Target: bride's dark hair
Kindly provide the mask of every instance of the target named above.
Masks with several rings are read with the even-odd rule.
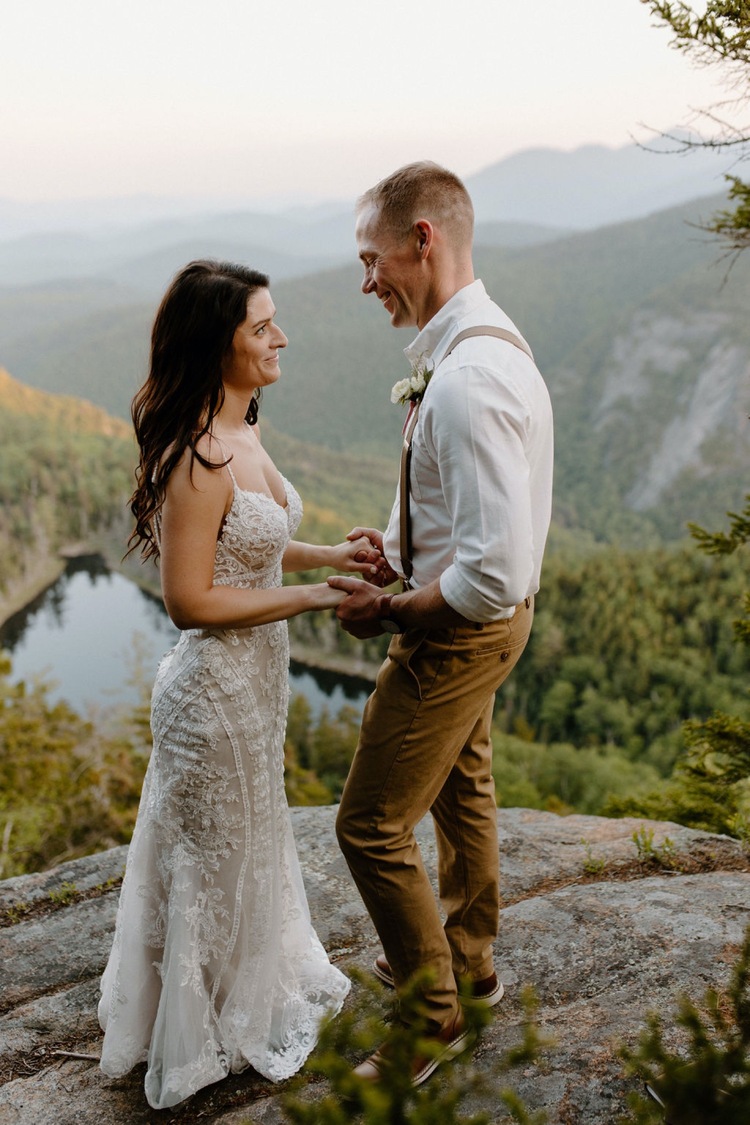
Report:
[[[227,462],[210,463],[197,451],[196,444],[208,431],[225,398],[222,377],[223,363],[231,352],[235,330],[246,320],[248,299],[259,289],[269,287],[268,276],[237,264],[197,259],[181,270],[174,278],[159,307],[152,329],[149,374],[132,402],[131,413],[141,457],[136,472],[137,485],[129,503],[136,523],[129,541],[131,552],[140,545],[143,558],[158,558],[159,550],[153,525],[163,502],[167,480],[187,448],[191,450],[191,469],[194,458],[211,469]],[[257,422],[260,390],[255,391],[245,419],[251,426]]]

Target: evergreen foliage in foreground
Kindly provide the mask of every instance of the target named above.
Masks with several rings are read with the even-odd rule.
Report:
[[[367,974],[352,973],[359,993],[340,1015],[325,1025],[315,1052],[283,1101],[287,1120],[294,1125],[348,1125],[352,1120],[370,1125],[489,1125],[490,1121],[516,1122],[520,1125],[544,1125],[548,1118],[542,1113],[530,1114],[516,1092],[507,1085],[507,1076],[515,1067],[536,1064],[543,1048],[550,1045],[540,1034],[535,1022],[537,1002],[531,989],[522,995],[524,1014],[521,1042],[488,1064],[485,1056],[481,1071],[470,1064],[470,1055],[493,1016],[490,1009],[467,1005],[465,1013],[472,1034],[468,1048],[456,1061],[440,1067],[435,1076],[418,1089],[412,1089],[408,1076],[410,1059],[416,1054],[427,1056],[434,1048],[423,1040],[424,1024],[419,1015],[419,977],[401,998],[402,1009],[409,1013],[409,1027],[397,1022],[389,1023],[383,988]],[[392,1063],[378,1084],[365,1083],[351,1072],[358,1061],[380,1046],[387,1035]],[[508,1112],[502,1118],[466,1111],[466,1102],[473,1094],[490,1092]],[[314,1102],[304,1096],[310,1074],[323,1076],[330,1083],[330,1093]]]
[[[749,926],[726,993],[709,990],[699,1006],[686,996],[682,998],[676,1022],[682,1033],[680,1048],[673,1050],[667,1045],[664,1019],[653,1013],[635,1051],[623,1047],[621,1054],[629,1074],[641,1077],[659,1099],[661,1106],[645,1092],[632,1094],[629,1101],[633,1113],[623,1120],[623,1125],[655,1125],[666,1121],[675,1125],[746,1125],[750,1119],[750,930]]]
[[[698,9],[683,0],[640,0],[674,33],[673,46],[705,65],[716,65],[723,71],[736,92],[729,104],[735,106],[745,103],[750,87],[750,4],[745,0],[710,0]],[[730,200],[735,203],[734,210],[721,210],[704,229],[718,235],[729,249],[737,253],[750,247],[750,183],[735,175],[725,175],[730,187]],[[727,102],[700,112],[714,134],[706,139],[680,141],[682,150],[698,147],[726,150],[731,154],[733,167],[746,160],[750,151],[750,131],[735,127],[723,119]]]
[[[282,1101],[290,1125],[346,1125],[354,1120],[369,1125],[489,1125],[490,1121],[543,1125],[547,1114],[529,1109],[507,1082],[514,1068],[538,1063],[542,1050],[554,1044],[542,1037],[535,1023],[536,1000],[530,988],[523,993],[524,1022],[521,1042],[488,1065],[485,1055],[480,1072],[471,1065],[468,1050],[455,1065],[447,1064],[425,1086],[412,1091],[407,1078],[407,1060],[419,1046],[420,1029],[418,1018],[413,1028],[392,1027],[394,1065],[377,1087],[359,1081],[351,1072],[356,1062],[380,1044],[387,1033],[383,988],[367,975],[356,973],[359,997],[339,1016],[325,1026],[317,1050]],[[629,1115],[620,1119],[622,1125],[746,1125],[750,1118],[750,926],[726,991],[709,990],[699,1005],[684,995],[676,1017],[679,1044],[675,1050],[668,1043],[674,1036],[663,1017],[652,1013],[635,1049],[620,1048],[627,1076],[641,1080],[644,1089],[628,1095]],[[479,1093],[485,1102],[489,1093],[506,1112],[502,1117],[467,1111],[466,1102]],[[474,1048],[493,1015],[485,1009],[466,1009],[474,1034]],[[330,1090],[322,1099],[310,1100],[308,1082],[311,1074],[327,1078]],[[409,991],[403,1002],[414,1011],[416,990]]]

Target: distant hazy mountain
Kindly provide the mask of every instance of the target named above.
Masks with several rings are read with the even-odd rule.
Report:
[[[721,204],[723,197],[714,197],[642,219],[515,250],[479,247],[475,263],[488,288],[528,337],[552,393],[556,417],[557,476],[555,509],[560,522],[624,541],[650,525],[669,537],[684,534],[686,521],[720,522],[725,510],[739,506],[750,481],[750,256],[738,260],[728,278],[717,244],[694,227]],[[292,279],[277,287],[275,298],[285,317],[292,344],[284,361],[285,378],[267,394],[265,409],[280,430],[337,448],[378,452],[398,445],[401,413],[388,402],[389,385],[405,371],[400,349],[411,339],[410,331],[394,332],[376,301],[358,296],[356,269],[320,275],[313,294],[311,279]]]
[[[176,271],[192,259],[202,257],[222,258],[252,266],[277,278],[313,273],[333,262],[342,262],[353,255],[334,251],[331,246],[320,252],[303,249],[287,253],[282,247],[294,241],[287,222],[280,225],[286,237],[266,232],[253,241],[255,223],[247,222],[257,216],[243,216],[232,223],[222,216],[214,225],[202,220],[194,225],[173,222],[145,228],[137,227],[126,237],[119,233],[115,236],[100,237],[70,233],[35,234],[0,243],[0,288],[42,285],[73,280],[96,279],[100,284],[130,286],[135,294],[156,298],[163,292]]]
[[[670,536],[681,535],[686,521],[720,522],[724,511],[740,504],[750,476],[750,440],[746,416],[750,413],[750,257],[738,260],[728,279],[716,244],[694,227],[723,202],[720,196],[660,212],[650,217],[518,248],[479,246],[476,265],[488,288],[528,338],[552,392],[556,418],[557,472],[555,508],[559,523],[607,538],[642,536],[651,528]],[[278,431],[298,440],[355,456],[396,457],[403,413],[389,402],[390,385],[405,372],[402,350],[413,333],[393,330],[378,303],[359,294],[360,267],[351,265],[279,281],[272,287],[280,322],[291,339],[282,362],[283,379],[264,394],[263,412]],[[83,395],[125,417],[133,392],[143,377],[153,302],[105,305],[89,283],[0,292],[0,360],[15,376],[42,388]],[[119,286],[111,291],[119,303],[128,289]]]
[[[121,418],[129,417],[129,403],[144,378],[148,354],[150,326],[155,310],[155,305],[130,303],[114,307],[96,306],[86,291],[77,291],[76,296],[85,312],[71,319],[62,316],[58,290],[34,287],[28,294],[35,304],[31,310],[27,304],[21,309],[15,293],[8,298],[10,308],[6,313],[6,302],[0,292],[0,325],[7,323],[14,308],[19,312],[19,321],[27,325],[23,333],[12,336],[5,345],[0,345],[0,364],[20,380],[45,391],[75,395],[93,402]],[[52,300],[48,311],[45,304],[48,294]],[[27,323],[35,314],[35,324],[29,328]]]
[[[220,209],[203,199],[157,197],[144,195],[134,195],[118,198],[101,198],[24,201],[0,198],[0,239],[16,238],[39,232],[96,232],[115,231],[174,217],[204,213],[209,209]]]
[[[680,158],[669,152],[675,146],[657,138],[645,148],[634,144],[618,148],[590,144],[570,151],[547,148],[527,149],[504,158],[467,177],[480,222],[526,223],[551,227],[587,229],[632,218],[723,190],[723,175],[729,163],[726,154],[696,150]],[[233,239],[293,255],[318,254],[333,256],[352,253],[352,200],[331,201],[305,206],[284,207],[282,199],[273,207],[244,208],[208,200],[135,196],[126,198],[24,202],[0,198],[0,243],[32,234],[74,233],[91,235],[108,249],[119,240],[121,250],[144,253],[189,237]]]
[[[48,285],[61,280],[94,279],[104,285],[126,286],[148,300],[156,298],[182,263],[199,256],[223,257],[244,262],[270,273],[275,280],[304,275],[357,259],[353,233],[353,203],[328,203],[274,213],[246,210],[224,211],[191,203],[137,197],[131,200],[94,200],[68,203],[22,204],[0,199],[0,286]],[[573,230],[587,230],[641,216],[721,190],[727,158],[701,150],[680,158],[631,145],[617,149],[591,145],[569,152],[550,149],[527,150],[504,159],[467,178],[477,211],[477,245],[516,247],[554,240]]]
[[[138,225],[129,230],[103,234],[64,232],[36,233],[0,242],[0,287],[16,287],[91,279],[108,286],[128,286],[134,294],[155,299],[163,292],[176,270],[194,258],[209,257],[240,262],[269,273],[274,280],[315,273],[329,266],[356,261],[352,209],[332,214],[323,209],[305,217],[265,215],[247,212],[205,216]],[[476,243],[500,246],[532,245],[567,233],[541,224],[492,221],[478,224]]]
[[[723,174],[730,163],[727,155],[705,150],[696,150],[679,157],[672,152],[646,149],[635,144],[617,149],[598,145],[585,146],[569,152],[543,148],[526,150],[506,158],[466,179],[479,220],[536,223],[566,228],[589,229],[637,217],[724,190]],[[666,147],[664,142],[655,142],[654,149]]]

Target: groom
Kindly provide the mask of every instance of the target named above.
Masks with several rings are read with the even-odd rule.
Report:
[[[499,879],[495,789],[492,773],[491,723],[495,693],[520,658],[529,636],[550,515],[552,479],[552,418],[548,393],[524,340],[474,276],[472,263],[473,205],[457,176],[430,162],[404,166],[363,195],[357,205],[356,240],[364,272],[362,292],[376,294],[394,327],[415,326],[419,334],[405,353],[414,366],[429,373],[419,410],[410,417],[411,449],[386,532],[365,530],[388,559],[385,585],[401,578],[401,592],[385,593],[375,585],[347,577],[332,577],[329,583],[349,594],[336,611],[343,627],[356,638],[395,634],[363,716],[361,734],[336,821],[339,843],[384,947],[373,968],[384,982],[400,988],[419,970],[430,970],[423,994],[429,1036],[435,1040],[429,1057],[411,1060],[414,1086],[464,1047],[466,1035],[456,982],[465,981],[476,1002],[494,1006],[504,991],[493,966],[493,943],[498,933]],[[428,809],[435,823],[442,922],[413,832]],[[388,1042],[356,1070],[363,1077],[378,1082],[388,1057]]]

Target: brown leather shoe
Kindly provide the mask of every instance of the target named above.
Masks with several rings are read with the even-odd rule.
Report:
[[[468,1002],[484,1007],[493,1007],[500,1001],[504,994],[503,984],[498,979],[494,972],[489,976],[481,980],[472,982],[470,995],[461,997],[462,1003]],[[395,984],[391,968],[384,954],[380,953],[376,958],[372,966],[373,972],[380,981],[388,987],[394,988]]]
[[[410,1082],[413,1087],[417,1087],[427,1080],[441,1064],[454,1058],[463,1052],[470,1042],[471,1030],[466,1028],[463,1014],[461,1009],[435,1036],[424,1036],[424,1041],[435,1045],[435,1051],[426,1056],[420,1055],[413,1058],[410,1064]],[[381,1081],[384,1074],[393,1063],[389,1057],[389,1043],[387,1040],[382,1046],[354,1069],[354,1074],[364,1081],[371,1082]]]
[[[389,963],[385,955],[381,952],[372,964],[372,970],[377,978],[387,987],[391,988],[395,988],[395,983],[392,971]]]
[[[490,976],[478,981],[471,982],[469,995],[465,997],[460,996],[461,1002],[489,1008],[494,1007],[502,998],[504,994],[504,987],[494,971]]]

